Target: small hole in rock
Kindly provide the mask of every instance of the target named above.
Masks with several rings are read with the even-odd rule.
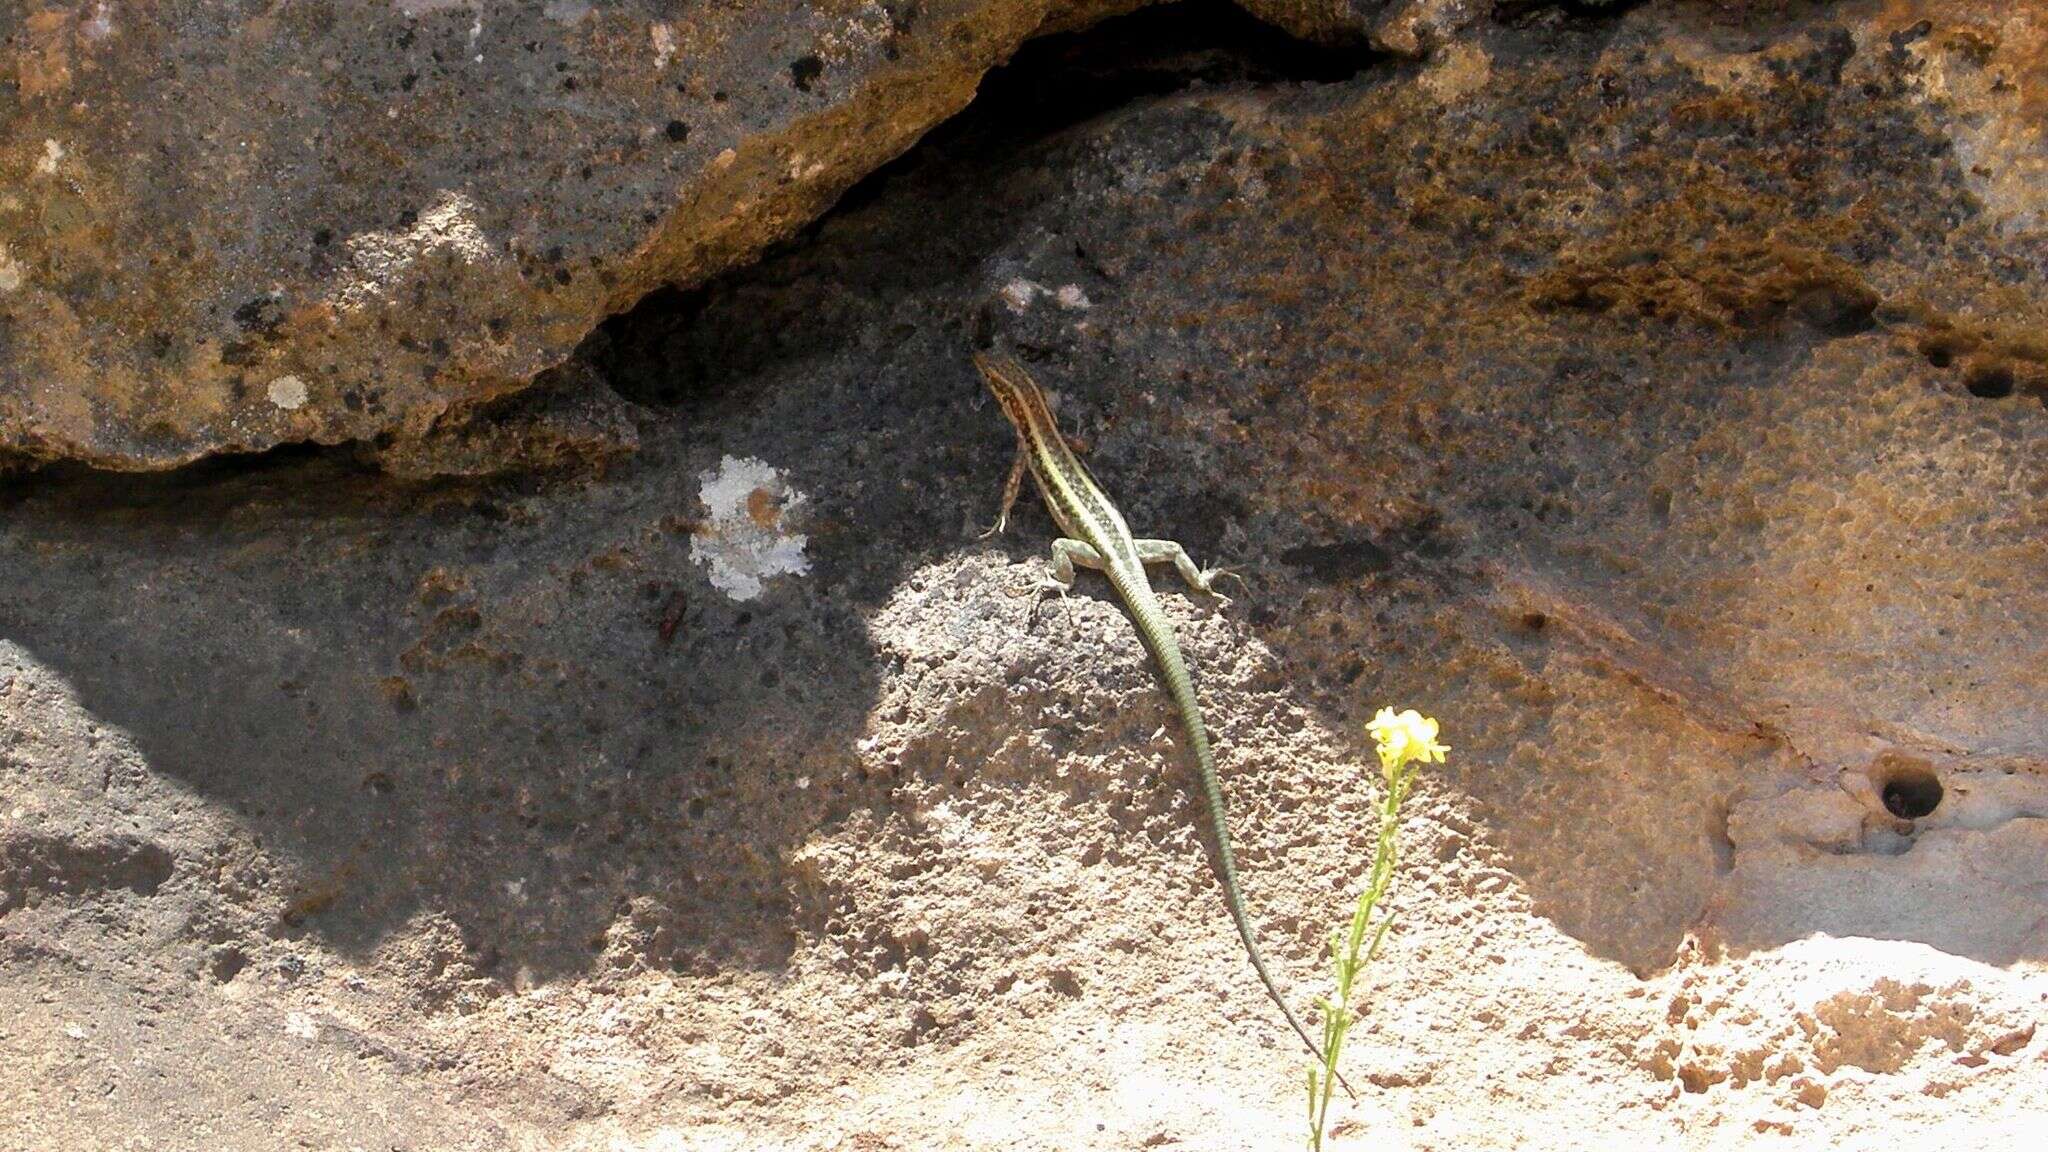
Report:
[[[1895,764],[1885,773],[1879,790],[1884,807],[1895,817],[1911,820],[1926,817],[1938,808],[1944,798],[1944,789],[1933,769],[1923,764]]]
[[[2013,372],[2004,365],[1977,366],[1970,370],[1965,379],[1965,388],[1972,396],[1989,399],[1998,399],[2010,396],[2014,392],[2015,382]]]
[[[218,949],[212,954],[209,964],[210,971],[216,981],[226,983],[231,981],[248,966],[249,960],[246,954],[239,948],[229,946]]]
[[[1801,292],[1794,301],[1794,307],[1807,322],[1829,336],[1844,337],[1867,332],[1876,326],[1875,313],[1882,301],[1876,293],[1861,285],[1820,284],[1812,286]]]

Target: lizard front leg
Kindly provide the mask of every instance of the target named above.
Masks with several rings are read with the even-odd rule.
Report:
[[[1171,563],[1186,583],[1198,590],[1216,597],[1227,604],[1228,600],[1214,590],[1214,580],[1224,576],[1239,580],[1241,587],[1245,581],[1237,574],[1222,568],[1203,569],[1197,566],[1179,543],[1168,540],[1141,539],[1133,541],[1141,563]]]

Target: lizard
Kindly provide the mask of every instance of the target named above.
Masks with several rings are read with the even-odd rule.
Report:
[[[1146,564],[1171,563],[1188,585],[1221,599],[1212,584],[1225,570],[1199,568],[1179,542],[1134,538],[1121,512],[1082,464],[1059,429],[1043,391],[1015,358],[976,352],[974,362],[1017,435],[1018,450],[1005,484],[998,520],[984,537],[1004,532],[1027,470],[1063,536],[1052,543],[1052,570],[1039,589],[1065,594],[1074,585],[1076,565],[1104,572],[1132,618],[1144,648],[1156,662],[1194,755],[1217,849],[1219,877],[1228,911],[1257,976],[1296,1034],[1320,1062],[1321,1050],[1279,991],[1254,934],[1241,889],[1214,757],[1184,658],[1147,575]]]

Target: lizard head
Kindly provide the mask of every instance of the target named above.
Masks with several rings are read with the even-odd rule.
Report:
[[[1050,413],[1043,393],[1036,383],[1015,359],[1005,354],[976,352],[974,361],[990,391],[1011,421],[1020,429],[1032,427],[1035,413]]]

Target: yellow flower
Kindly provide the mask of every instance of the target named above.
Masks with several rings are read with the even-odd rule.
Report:
[[[1411,709],[1396,714],[1392,708],[1382,708],[1367,728],[1377,742],[1377,751],[1385,771],[1391,774],[1409,762],[1442,763],[1449,747],[1435,743],[1440,728],[1436,720],[1426,717]]]

